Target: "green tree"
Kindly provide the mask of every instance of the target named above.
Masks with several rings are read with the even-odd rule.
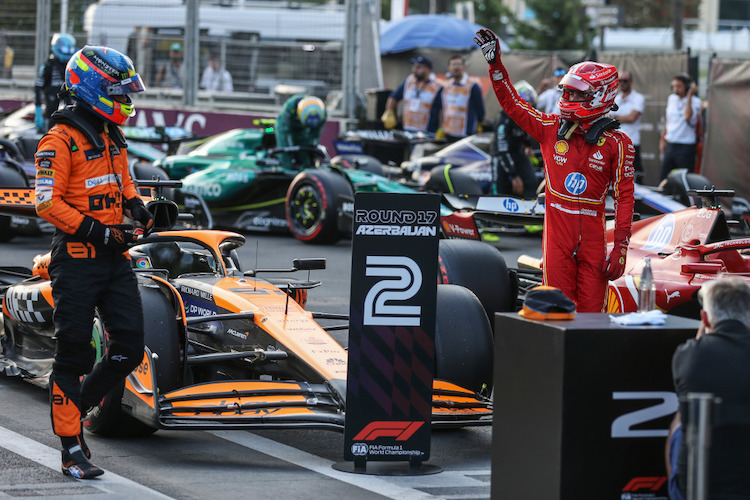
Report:
[[[564,50],[589,49],[593,33],[587,16],[580,0],[571,0],[563,2],[556,0],[527,0],[526,4],[535,14],[535,19],[528,21],[517,20],[513,23],[516,31],[516,36],[512,45],[517,48],[525,48],[541,50]]]

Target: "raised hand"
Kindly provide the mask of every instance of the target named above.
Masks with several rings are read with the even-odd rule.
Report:
[[[474,41],[481,49],[484,57],[490,64],[494,63],[500,55],[500,45],[499,40],[495,34],[489,29],[484,29],[477,31]]]

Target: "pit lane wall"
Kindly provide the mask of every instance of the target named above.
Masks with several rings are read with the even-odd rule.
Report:
[[[256,128],[259,126],[253,124],[253,120],[261,118],[275,118],[278,113],[270,112],[256,112],[252,111],[244,112],[214,111],[202,109],[184,109],[154,105],[140,105],[136,102],[137,110],[136,115],[125,124],[137,126],[172,126],[181,127],[193,133],[198,137],[204,137],[220,133],[235,128]],[[339,134],[341,126],[340,122],[334,119],[329,119],[326,124],[321,135],[320,144],[326,147],[332,157],[335,153],[333,142]],[[0,99],[0,107],[6,110],[12,110],[29,103],[29,101]]]

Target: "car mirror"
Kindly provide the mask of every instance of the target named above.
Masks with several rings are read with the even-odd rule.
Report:
[[[296,270],[311,270],[326,269],[326,258],[305,258],[303,259],[293,259],[293,265]]]

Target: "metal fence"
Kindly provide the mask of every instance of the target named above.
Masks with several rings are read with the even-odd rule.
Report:
[[[108,0],[90,5],[82,20],[72,20],[68,25],[83,26],[83,31],[72,32],[80,47],[87,43],[110,46],[128,54],[146,82],[149,91],[144,98],[179,102],[190,105],[208,100],[217,108],[245,107],[254,103],[278,103],[284,96],[297,91],[313,94],[325,99],[332,95],[341,94],[347,65],[345,53],[348,14],[346,4],[310,4],[298,2],[233,0],[199,2],[196,9],[197,55],[188,65],[183,56],[196,52],[184,51],[193,45],[189,4],[194,0],[161,0],[157,2]],[[51,26],[49,14],[40,16],[39,9],[59,8],[60,3],[49,0],[37,0],[36,31],[0,31],[0,56],[5,62],[6,46],[13,61],[6,75],[0,70],[0,92],[28,99],[33,95],[33,83],[41,55],[47,53],[51,36],[60,26]],[[229,91],[200,88],[201,77],[209,64],[209,58],[215,58],[231,76],[232,85]],[[177,87],[170,81],[157,82],[160,69],[170,64],[170,48],[178,45],[183,52],[180,70],[181,82]],[[185,69],[197,65],[197,77],[185,77]],[[197,98],[185,103],[183,97],[192,94]]]

